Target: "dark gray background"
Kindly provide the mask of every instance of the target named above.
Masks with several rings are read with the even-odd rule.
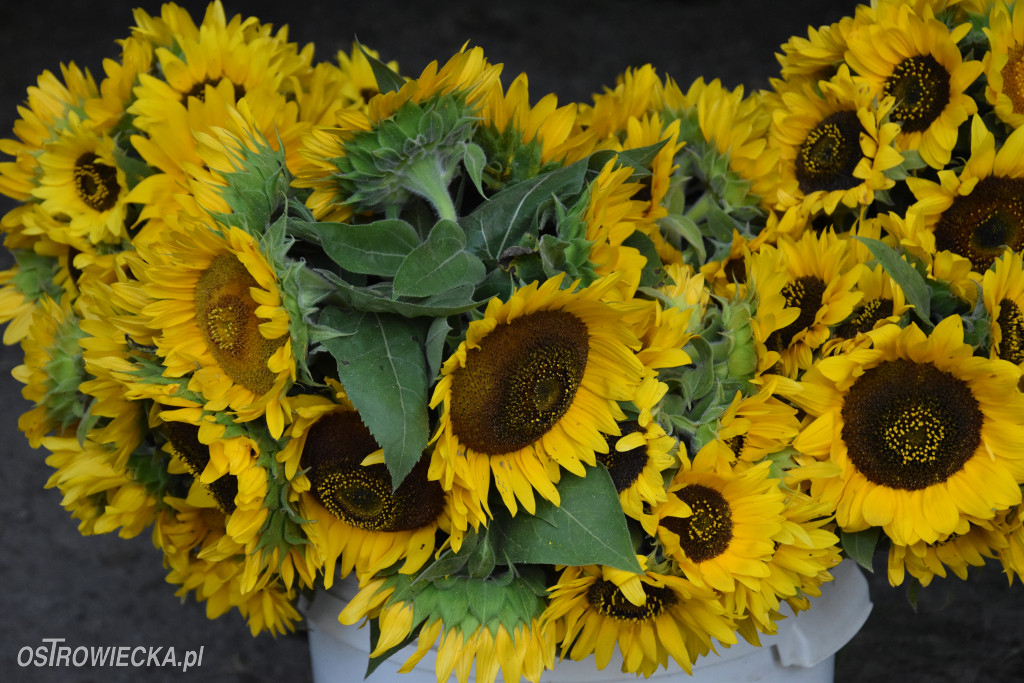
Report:
[[[1,347],[0,364],[0,460],[3,473],[0,508],[0,680],[76,681],[155,680],[224,681],[303,681],[311,676],[304,636],[253,639],[236,612],[211,622],[193,599],[182,605],[164,579],[161,557],[145,534],[128,542],[113,536],[83,537],[59,504],[60,494],[42,488],[49,475],[43,452],[30,449],[17,428],[17,416],[29,408],[9,372],[21,359],[19,347]],[[772,53],[789,37],[853,13],[853,1],[797,0],[776,3],[745,0],[674,2],[668,0],[561,2],[528,0],[515,3],[448,2],[226,2],[228,17],[241,12],[278,25],[289,24],[293,41],[316,43],[318,59],[332,59],[338,49],[349,49],[354,35],[413,76],[431,59],[445,60],[466,41],[483,46],[490,61],[505,64],[502,80],[507,84],[521,71],[528,72],[534,101],[553,90],[562,102],[585,101],[628,67],[651,63],[686,87],[695,77],[721,78],[727,86],[766,87],[779,68]],[[839,654],[836,681],[982,682],[1024,680],[1024,590],[1009,591],[997,566],[975,573],[971,582],[949,581],[925,593],[918,614],[884,579],[884,558],[879,557],[878,572],[870,581],[876,608],[862,632]],[[0,13],[0,105],[0,137],[10,136],[17,106],[40,72],[72,59],[101,77],[100,59],[118,55],[114,40],[127,35],[134,5],[158,15],[158,2],[28,0],[4,3]],[[70,646],[174,646],[179,653],[204,646],[203,666],[184,674],[168,669],[20,669],[15,661],[19,648],[62,636]],[[200,21],[205,3],[182,2]],[[9,255],[1,253],[0,267],[10,267]]]

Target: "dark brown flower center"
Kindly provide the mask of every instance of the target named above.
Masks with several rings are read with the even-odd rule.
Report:
[[[198,480],[210,460],[209,448],[198,440],[199,428],[190,424],[179,422],[164,422],[162,429],[163,433],[171,445],[174,452],[192,476]],[[238,492],[238,481],[236,475],[224,474],[209,484],[203,484],[209,490],[220,509],[226,513],[232,513],[236,507],[235,499]]]
[[[301,458],[301,466],[306,469],[315,495],[323,507],[334,516],[351,525],[365,530],[379,532],[395,532],[419,529],[435,522],[444,509],[444,491],[438,482],[427,479],[428,460],[422,458],[394,492],[390,474],[385,464],[362,465],[364,458],[380,448],[355,411],[324,415],[309,429]]]
[[[266,365],[275,351],[288,340],[287,334],[273,340],[263,337],[258,327],[264,321],[256,315],[257,304],[250,294],[250,288],[259,285],[242,263],[233,254],[221,254],[213,259],[207,269],[200,276],[195,287],[195,307],[197,324],[210,352],[227,375],[237,383],[257,394],[264,394],[274,386],[275,375]]]
[[[904,359],[895,359],[866,370],[848,390],[841,413],[843,424],[841,433],[852,464],[872,483],[894,489],[919,490],[944,481],[960,470],[975,453],[981,442],[980,432],[984,418],[977,401],[965,381],[928,363],[918,363]]]
[[[837,328],[837,337],[845,339],[854,339],[858,333],[864,333],[872,331],[877,323],[893,315],[894,301],[885,297],[884,299],[873,299],[862,303],[855,308],[851,317]]]
[[[121,189],[118,181],[116,168],[98,161],[99,157],[95,153],[86,152],[77,159],[73,171],[73,180],[77,196],[89,207],[98,212],[110,210],[116,205]]]
[[[1024,45],[1018,44],[1008,50],[1007,62],[1001,71],[1003,82],[1003,93],[1010,99],[1013,112],[1019,114],[1024,113]]]
[[[721,492],[711,487],[700,484],[690,484],[676,492],[677,497],[690,507],[692,514],[688,517],[667,517],[661,520],[661,526],[678,535],[681,549],[687,558],[694,562],[703,562],[714,558],[727,550],[733,535],[731,508]]]
[[[616,619],[637,622],[654,620],[678,603],[678,598],[672,589],[666,586],[660,587],[643,584],[647,600],[641,605],[635,605],[627,599],[613,582],[598,579],[588,588],[587,599],[590,606],[602,615]]]
[[[949,250],[970,260],[975,271],[984,272],[1008,248],[1018,251],[1024,247],[1024,179],[997,177],[987,177],[981,179],[969,194],[956,197],[949,208],[942,213],[936,225],[935,231],[936,249]]]
[[[527,314],[507,324],[499,325],[480,341],[480,346],[467,352],[465,366],[454,372],[451,390],[451,418],[454,432],[461,442],[477,452],[493,455],[509,453],[529,445],[548,432],[569,409],[583,378],[589,352],[589,336],[586,324],[571,313],[554,309]]]
[[[1024,363],[1024,316],[1015,302],[1004,298],[999,303],[1000,311],[996,321],[999,327],[1001,338],[997,348],[998,357],[1016,364]]]
[[[647,449],[646,444],[624,451],[615,451],[615,445],[618,440],[630,434],[642,431],[639,425],[636,421],[618,423],[622,433],[618,436],[606,435],[606,439],[609,449],[609,453],[597,453],[596,457],[607,469],[618,492],[626,490],[637,481],[648,461]]]
[[[787,307],[793,307],[798,308],[800,312],[797,318],[786,327],[776,331],[770,335],[768,346],[773,350],[782,351],[789,347],[795,335],[801,331],[807,329],[813,325],[817,314],[821,307],[826,285],[821,279],[813,276],[801,276],[784,287],[782,291]]]
[[[806,194],[817,191],[831,192],[853,188],[861,182],[852,174],[862,157],[860,135],[863,129],[855,111],[842,111],[829,115],[810,131],[798,150],[795,162],[795,174],[801,190]]]
[[[181,103],[187,106],[189,98],[195,98],[202,102],[205,102],[206,86],[208,85],[216,87],[222,82],[229,79],[223,78],[208,78],[202,81],[196,82],[190,90],[182,94]],[[237,102],[247,93],[243,85],[229,81],[233,87],[234,101]]]
[[[899,121],[904,132],[924,132],[940,115],[950,101],[950,74],[932,55],[921,55],[905,59],[895,66],[891,74],[886,80],[883,86],[883,95],[892,95],[895,99],[895,104],[889,116],[895,121]]]

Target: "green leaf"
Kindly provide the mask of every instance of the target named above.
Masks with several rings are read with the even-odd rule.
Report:
[[[624,246],[635,248],[647,259],[646,263],[642,271],[639,286],[644,287],[658,287],[664,283],[665,275],[661,260],[654,243],[649,236],[639,231],[635,231],[623,242]]]
[[[358,311],[396,314],[408,318],[426,317],[435,318],[459,314],[476,308],[486,302],[473,299],[474,289],[473,285],[464,285],[443,293],[425,298],[395,300],[390,282],[365,287],[353,284],[336,274],[329,271],[316,271],[337,286],[332,296],[346,307]]]
[[[610,159],[617,158],[616,168],[627,166],[633,168],[635,172],[630,178],[630,182],[634,182],[651,175],[649,168],[660,151],[668,141],[663,140],[654,144],[639,148],[630,149],[621,151],[605,150],[598,151],[589,157],[588,162],[589,175],[597,176]]]
[[[395,296],[409,296],[424,297],[442,293],[466,285],[474,286],[483,280],[486,275],[486,268],[479,258],[465,249],[466,235],[456,222],[442,219],[429,232],[426,241],[411,251],[404,259],[394,276],[393,290]]]
[[[470,249],[492,265],[497,263],[504,251],[511,246],[518,245],[522,237],[532,228],[536,228],[535,218],[540,207],[553,197],[579,193],[583,188],[587,168],[585,159],[573,164],[507,187],[492,197],[460,221],[466,233]]]
[[[378,59],[372,55],[356,40],[356,44],[369,63],[373,72],[379,92],[384,93],[394,91],[398,91],[406,82],[404,78]]]
[[[841,531],[840,535],[842,548],[846,555],[869,571],[873,572],[873,557],[879,539],[880,527],[872,527],[860,532],[852,532]]]
[[[487,164],[487,158],[482,148],[478,145],[474,143],[469,143],[466,147],[463,162],[468,176],[481,196],[485,196],[482,182],[483,174]]]
[[[326,308],[321,316],[320,323],[339,330],[353,333],[322,341],[323,345],[336,360],[339,378],[364,423],[384,452],[385,462],[391,475],[393,487],[397,487],[422,456],[428,437],[428,382],[423,345],[426,338],[426,323],[380,313],[347,313],[334,308]]]
[[[353,225],[341,223],[307,223],[293,220],[289,222],[289,230],[301,235],[315,232],[317,240],[326,254],[340,267],[354,273],[388,277],[394,277],[404,259],[420,245],[420,239],[414,227],[403,220],[387,219],[363,225]]]
[[[930,326],[930,289],[923,275],[901,256],[898,251],[878,240],[858,236],[857,239],[864,243],[886,271],[903,290],[908,302],[915,307],[916,313],[925,324]]]
[[[421,581],[433,581],[457,574],[468,564],[471,556],[479,544],[480,532],[472,532],[466,534],[459,552],[457,554],[449,548],[443,554],[417,574],[411,583],[415,584]]]
[[[432,379],[438,376],[441,366],[443,358],[444,345],[448,334],[452,329],[446,318],[441,317],[434,320],[429,326],[425,347],[427,363],[428,378]]]
[[[616,490],[608,473],[603,467],[588,468],[587,476],[581,478],[564,471],[558,487],[561,500],[559,507],[545,500],[538,500],[535,516],[522,512],[513,517],[501,507],[497,510],[492,524],[497,556],[515,563],[565,565],[580,565],[599,564],[639,573],[643,571],[636,557]]]

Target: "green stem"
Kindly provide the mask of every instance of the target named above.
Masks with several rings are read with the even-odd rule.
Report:
[[[410,161],[403,170],[402,178],[403,186],[408,190],[428,200],[437,212],[440,219],[457,220],[457,213],[446,185],[450,179],[431,154],[425,154]]]

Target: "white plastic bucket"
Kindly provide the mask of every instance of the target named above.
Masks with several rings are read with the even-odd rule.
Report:
[[[555,670],[544,672],[540,680],[545,683],[609,683],[615,681],[691,681],[695,683],[747,683],[752,682],[829,683],[833,681],[835,653],[853,637],[864,624],[872,608],[867,581],[854,562],[846,560],[833,570],[835,580],[822,586],[822,596],[811,599],[811,609],[794,618],[786,605],[782,610],[790,618],[780,621],[778,635],[761,637],[763,647],[752,647],[743,640],[729,648],[719,647],[720,656],[712,654],[697,660],[690,677],[671,660],[669,668],[659,670],[648,679],[621,672],[621,656],[617,649],[608,667],[596,671],[592,657],[581,661],[557,660]],[[320,591],[306,610],[313,675],[316,683],[354,683],[362,680],[366,670],[369,648],[369,629],[339,624],[337,616],[358,589],[354,583],[346,581],[335,587],[331,593]],[[435,683],[434,658],[428,654],[408,673],[400,674],[396,671],[416,649],[410,645],[380,665],[368,680],[380,683]]]

